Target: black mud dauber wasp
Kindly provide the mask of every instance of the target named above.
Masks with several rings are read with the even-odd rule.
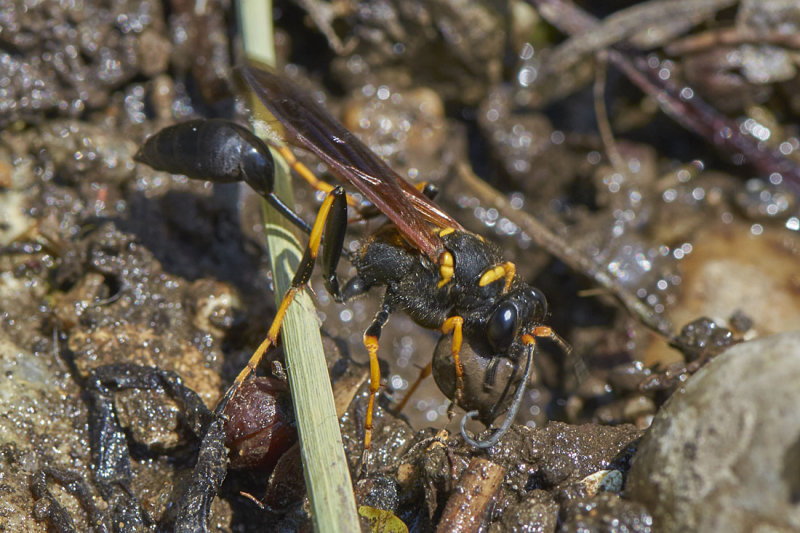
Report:
[[[543,323],[548,310],[544,294],[518,277],[514,264],[503,259],[495,246],[465,229],[431,200],[430,196],[403,179],[316,102],[278,73],[246,66],[240,72],[253,91],[283,125],[288,141],[311,151],[343,182],[356,187],[389,221],[363,242],[350,259],[358,274],[341,287],[335,271],[343,251],[349,198],[342,187],[320,182],[284,148],[280,150],[296,170],[315,187],[327,193],[312,227],[273,194],[273,160],[265,143],[245,127],[225,120],[194,120],[163,129],[147,140],[135,158],[157,169],[219,183],[245,181],[296,226],[309,235],[309,242],[290,288],[280,304],[266,338],[223,397],[217,412],[230,400],[247,377],[254,372],[266,350],[276,343],[285,312],[296,294],[309,280],[321,245],[325,287],[337,302],[345,302],[377,286],[386,287],[381,307],[362,338],[370,360],[370,394],[365,423],[364,450],[370,447],[375,397],[379,389],[380,373],[377,355],[381,332],[391,313],[401,309],[420,326],[441,332],[449,341],[456,382],[454,403],[466,407],[475,403],[465,398],[462,349],[487,362],[483,387],[493,387],[496,367],[502,357],[511,361],[518,384],[515,393],[508,383],[500,385],[508,392],[504,403],[511,402],[506,420],[485,440],[477,440],[466,434],[465,423],[479,414],[478,408],[468,411],[460,426],[466,442],[482,449],[496,444],[509,427],[518,410],[530,375],[536,337],[548,337],[568,351],[565,342]],[[489,425],[502,407],[494,405],[481,418]],[[430,363],[419,378],[430,373]]]

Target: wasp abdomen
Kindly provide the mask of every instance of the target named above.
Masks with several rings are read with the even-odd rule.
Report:
[[[221,183],[245,181],[260,194],[267,195],[272,191],[274,165],[272,157],[265,143],[246,128],[236,123],[220,119],[201,120],[197,119],[174,125],[163,129],[148,139],[134,158],[156,169],[172,173],[185,175],[193,179],[201,179]]]

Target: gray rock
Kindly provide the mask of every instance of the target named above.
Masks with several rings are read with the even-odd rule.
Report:
[[[660,531],[724,531],[728,532],[771,531],[797,531],[800,527],[800,368],[800,331],[762,338],[732,347],[710,362],[677,391],[658,414],[641,444],[628,478],[627,496],[646,504],[653,513],[655,528]]]

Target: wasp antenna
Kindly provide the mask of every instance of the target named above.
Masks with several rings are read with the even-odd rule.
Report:
[[[559,347],[563,351],[565,355],[569,357],[572,353],[572,347],[566,342],[564,338],[558,335],[555,331],[551,331],[551,338]]]
[[[589,378],[590,374],[584,358],[573,352],[572,348],[563,338],[553,331],[551,334],[551,338],[559,347],[564,353],[571,364],[578,384],[585,382]]]
[[[515,419],[522,402],[526,388],[532,372],[532,365],[534,349],[534,344],[532,343],[527,345],[526,365],[523,378],[516,392],[513,402],[510,407],[507,416],[499,428],[486,440],[476,440],[469,436],[466,431],[466,425],[469,420],[479,415],[477,410],[470,411],[465,414],[461,421],[461,433],[465,441],[470,445],[477,448],[490,448],[499,442],[499,441],[508,430]]]

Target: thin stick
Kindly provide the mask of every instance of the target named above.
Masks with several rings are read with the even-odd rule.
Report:
[[[464,472],[459,483],[458,489],[453,491],[447,502],[437,529],[437,533],[471,533],[480,531],[488,508],[499,488],[503,480],[506,469],[484,458],[474,457]]]
[[[601,139],[605,147],[606,153],[615,171],[625,176],[629,174],[626,168],[625,162],[618,149],[608,115],[605,99],[605,87],[607,72],[607,58],[604,51],[599,51],[596,59],[595,80],[593,86],[594,104],[597,124]]]

